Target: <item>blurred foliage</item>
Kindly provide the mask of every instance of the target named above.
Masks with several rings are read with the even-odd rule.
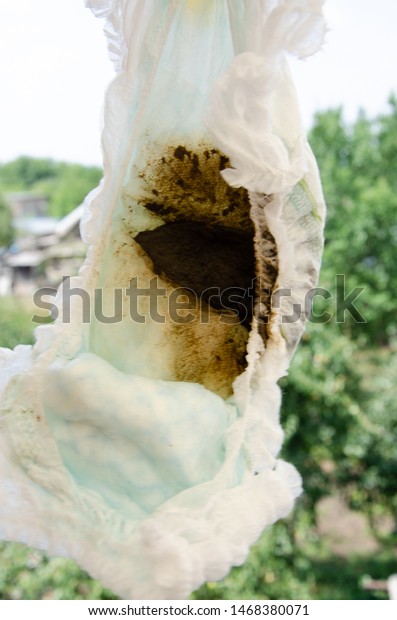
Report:
[[[30,600],[44,599],[67,600],[81,599],[102,600],[115,599],[114,595],[102,587],[100,583],[92,579],[78,567],[74,561],[63,558],[49,558],[43,553],[20,544],[0,543],[0,599]]]
[[[4,248],[9,246],[12,242],[13,238],[12,215],[9,206],[4,198],[0,193],[0,248]]]
[[[311,324],[295,357],[288,380],[284,382],[283,419],[287,437],[282,455],[297,466],[305,482],[305,500],[315,519],[315,505],[322,496],[337,491],[343,494],[353,508],[366,513],[375,526],[377,516],[384,513],[395,515],[397,507],[395,476],[397,469],[397,409],[396,386],[397,369],[396,350],[397,320],[396,306],[397,288],[397,179],[394,167],[397,163],[397,103],[393,96],[390,100],[390,113],[371,121],[362,114],[352,126],[345,125],[341,109],[317,114],[310,138],[321,172],[328,213],[324,254],[320,285],[331,293],[331,299],[314,304],[316,316],[327,310],[333,316],[325,323]],[[364,322],[355,322],[355,311],[337,314],[338,298],[343,301],[356,286],[363,292],[355,298],[354,305]]]
[[[310,142],[319,163],[328,212],[326,232],[326,240],[320,285],[343,298],[342,279],[336,284],[336,274],[345,274],[347,292],[359,286],[365,288],[355,304],[367,322],[357,325],[347,313],[346,321],[338,324],[339,331],[366,346],[388,345],[397,335],[397,317],[395,301],[397,294],[396,266],[397,262],[397,176],[395,172],[397,163],[397,100],[390,97],[390,113],[369,121],[362,112],[357,120],[351,127],[344,123],[341,108],[317,115],[310,136]]]
[[[395,478],[397,469],[397,411],[396,392],[397,358],[393,349],[380,351],[359,349],[353,340],[337,333],[333,325],[311,326],[295,358],[288,380],[283,381],[284,390],[282,414],[282,421],[286,434],[282,456],[297,467],[303,477],[305,489],[304,504],[315,522],[317,502],[323,497],[336,492],[343,495],[351,507],[365,513],[376,530],[377,516],[388,515],[395,518],[397,511],[397,499]],[[392,536],[388,543],[397,542]]]
[[[0,166],[0,193],[26,191],[45,196],[49,203],[49,215],[55,217],[62,217],[81,204],[88,192],[98,185],[102,175],[101,169],[96,167],[87,167],[82,165],[54,161],[50,159],[39,159],[23,156],[13,161]]]
[[[30,305],[22,300],[14,298],[5,298],[0,297],[0,347],[13,348],[19,344],[32,344],[34,341],[33,330],[34,326],[31,320],[32,314],[30,311]]]
[[[396,532],[379,526],[385,514],[395,518],[397,503],[395,476],[397,469],[397,418],[396,375],[397,317],[395,300],[397,296],[397,228],[395,216],[397,204],[397,100],[390,98],[390,112],[370,122],[362,113],[354,124],[346,125],[340,109],[317,114],[310,138],[321,172],[328,211],[323,267],[320,286],[331,292],[328,300],[316,299],[314,310],[316,316],[329,311],[330,316],[326,323],[313,317],[291,366],[289,377],[282,381],[283,399],[282,420],[286,438],[282,456],[297,467],[303,478],[305,491],[291,517],[269,528],[254,547],[244,565],[235,569],[222,581],[205,585],[192,596],[204,599],[386,599],[385,591],[367,591],[362,587],[366,575],[381,581],[397,571]],[[4,544],[0,550],[0,598],[112,598],[110,594],[69,560],[48,559],[45,555],[19,545]],[[347,558],[336,557],[327,539],[318,537],[319,500],[330,495],[341,497],[355,510],[366,516],[378,541],[378,553],[352,555]],[[8,309],[0,327],[1,344],[11,346],[29,337],[24,331],[20,309]],[[54,167],[52,174],[26,169],[33,187],[50,187],[56,176]],[[358,316],[351,305],[352,314],[343,311],[343,299],[356,287],[365,289],[352,300],[365,322],[355,322]],[[67,196],[74,172],[70,169],[64,176],[65,184],[58,185],[59,194]],[[337,313],[337,295],[342,302],[342,312]]]
[[[294,515],[287,520],[279,521],[264,533],[257,544],[253,547],[244,566],[233,569],[226,578],[219,582],[207,583],[194,593],[193,598],[204,600],[208,599],[243,600],[349,600],[369,599],[380,600],[389,598],[383,590],[367,591],[362,587],[367,576],[374,576],[384,580],[397,569],[395,554],[390,550],[381,551],[378,555],[358,555],[347,558],[336,557],[319,537],[314,528],[309,525],[306,510],[302,506],[297,508]]]

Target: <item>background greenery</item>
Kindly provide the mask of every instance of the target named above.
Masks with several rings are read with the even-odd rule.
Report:
[[[55,217],[63,217],[82,202],[88,192],[98,184],[102,174],[101,169],[96,167],[87,167],[82,165],[62,162],[57,162],[50,159],[38,159],[22,156],[14,161],[0,165],[0,194],[26,191],[47,197],[49,204],[49,215]],[[0,202],[0,227],[3,222],[1,218],[5,208]],[[3,245],[0,236],[0,246]]]
[[[388,113],[371,120],[361,114],[354,124],[346,125],[341,109],[318,114],[309,138],[321,171],[328,212],[324,258],[320,285],[332,293],[327,302],[316,299],[315,312],[329,311],[334,317],[325,324],[310,323],[292,365],[289,377],[282,382],[283,396],[282,420],[286,435],[282,456],[297,467],[303,476],[305,491],[292,516],[266,531],[243,566],[235,569],[222,582],[205,584],[194,596],[203,599],[335,599],[388,598],[383,589],[367,591],[364,587],[367,578],[383,580],[397,571],[396,489],[397,453],[396,343],[397,249],[397,100],[391,97]],[[112,598],[111,594],[81,571],[71,560],[49,559],[43,554],[19,545],[3,543],[0,550],[0,598]],[[51,192],[52,213],[60,214],[80,201],[67,179],[77,168],[64,169],[65,164],[41,163],[29,177],[33,162],[19,161],[9,165],[0,169],[0,184],[17,189],[17,179],[21,169],[27,171],[24,186]],[[341,544],[337,553],[333,541],[320,526],[321,508],[325,497],[336,498],[362,518],[368,530],[349,534],[362,537],[362,550],[351,554],[348,543],[349,535],[340,521]],[[1,299],[0,337],[2,346],[31,341],[28,312],[15,302]],[[335,295],[343,293],[337,274],[344,274],[347,292],[359,286],[364,289],[355,304],[366,322],[358,323],[347,313],[344,321],[335,315]],[[78,174],[91,183],[97,173],[92,170]]]

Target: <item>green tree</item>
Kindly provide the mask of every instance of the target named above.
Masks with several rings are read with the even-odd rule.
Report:
[[[0,185],[4,191],[34,190],[36,184],[44,179],[56,178],[57,172],[57,165],[52,159],[37,159],[25,156],[21,156],[15,160],[7,163],[0,166]]]
[[[350,289],[363,286],[364,290],[357,303],[367,323],[357,324],[347,316],[347,321],[339,326],[341,332],[356,340],[365,341],[367,345],[387,345],[397,336],[397,316],[395,310],[397,291],[396,265],[397,261],[397,227],[395,217],[397,209],[397,191],[393,162],[397,163],[397,103],[391,98],[391,114],[370,121],[361,113],[357,121],[351,126],[345,125],[340,109],[318,114],[309,138],[320,167],[328,212],[326,231],[326,240],[320,284],[336,294],[336,274],[345,274],[346,286]]]
[[[395,342],[397,334],[397,321],[395,301],[397,294],[397,228],[395,214],[397,210],[397,184],[393,167],[397,162],[397,101],[391,97],[389,113],[371,121],[361,113],[355,123],[346,126],[340,109],[317,114],[310,139],[321,173],[328,213],[325,235],[326,239],[320,284],[332,292],[333,302],[323,303],[323,308],[334,314],[333,319],[322,325],[310,325],[293,362],[288,381],[284,382],[283,415],[287,438],[283,455],[295,464],[302,474],[306,491],[305,500],[307,508],[314,518],[316,504],[321,497],[335,491],[343,494],[354,508],[366,512],[374,525],[378,514],[396,514],[395,473],[397,466],[397,448],[394,439],[397,426]],[[335,321],[335,301],[337,293],[342,295],[343,280],[335,278],[337,274],[344,274],[347,291],[359,286],[365,290],[355,303],[367,323],[357,323],[347,314],[345,323]]]
[[[58,163],[57,168],[57,175],[53,178],[36,184],[36,189],[48,196],[50,213],[55,217],[61,217],[69,213],[72,209],[81,204],[85,197],[92,189],[98,185],[101,177],[101,170],[95,167],[87,167],[77,164]]]
[[[50,159],[39,159],[23,156],[13,161],[0,166],[0,192],[25,191],[45,195],[49,203],[49,214],[55,217],[61,217],[67,214],[82,202],[87,194],[99,183],[102,173],[100,168],[62,162],[56,162]]]
[[[13,238],[12,217],[10,209],[7,203],[2,195],[0,193],[0,247],[8,247],[12,242]]]

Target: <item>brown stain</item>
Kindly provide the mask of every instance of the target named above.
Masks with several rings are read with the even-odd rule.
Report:
[[[180,145],[166,147],[160,154],[154,155],[149,153],[142,168],[135,166],[132,171],[132,175],[140,178],[140,189],[139,196],[131,195],[132,203],[136,202],[152,213],[162,218],[165,223],[182,220],[204,223],[210,226],[216,224],[249,232],[254,236],[254,227],[250,215],[250,204],[247,191],[242,188],[232,188],[221,177],[220,172],[230,165],[228,158],[215,149],[204,145],[199,146],[195,149]],[[128,198],[128,186],[125,193]]]
[[[253,275],[261,275],[261,284],[256,287],[255,316],[263,318],[260,334],[266,340],[266,318],[270,313],[270,294],[277,277],[277,254],[274,239],[262,221],[260,229],[256,228],[250,216],[251,207],[248,192],[242,188],[230,188],[219,173],[230,164],[228,158],[217,150],[207,145],[191,147],[181,144],[149,150],[142,159],[146,163],[140,167],[136,164],[131,171],[132,182],[126,185],[122,199],[125,229],[134,241],[142,244],[139,253],[146,249],[148,266],[171,288],[190,287],[185,275],[194,269],[194,260],[186,261],[186,255],[170,251],[164,266],[159,265],[155,257],[160,233],[153,235],[162,227],[165,234],[183,223],[190,223],[191,228],[233,232],[245,239],[235,254],[226,259],[220,255],[218,262],[212,257],[215,287],[222,261],[228,260],[234,270],[242,259],[241,251],[252,253],[254,265]],[[178,381],[197,382],[225,398],[232,395],[232,382],[246,367],[246,348],[248,337],[249,321],[242,324],[236,313],[223,312],[191,296],[194,320],[188,323],[180,323],[170,320],[162,328],[162,347],[166,348],[171,367],[171,376]],[[134,227],[134,214],[138,211],[146,213],[148,226],[143,229]],[[182,278],[180,265],[188,261]],[[150,232],[154,241],[150,247]],[[197,273],[201,269],[198,260]],[[161,240],[165,249],[167,244]]]
[[[232,394],[232,384],[234,380],[246,367],[246,348],[248,336],[248,330],[240,324],[230,325],[212,322],[204,327],[200,322],[196,322],[182,330],[180,325],[173,325],[172,335],[176,342],[180,341],[180,353],[175,360],[175,378],[179,381],[189,381],[198,382],[226,399]]]
[[[255,279],[255,257],[252,237],[248,232],[217,225],[209,226],[201,223],[182,220],[163,225],[153,230],[141,231],[135,238],[152,260],[154,272],[172,282],[174,286],[194,291],[198,298],[218,310],[230,309],[236,312],[245,326],[249,328],[252,318],[254,277]]]

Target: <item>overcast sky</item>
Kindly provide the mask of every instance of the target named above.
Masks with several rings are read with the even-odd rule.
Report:
[[[4,162],[23,154],[91,164],[101,164],[100,139],[101,115],[104,92],[113,75],[112,65],[108,59],[101,21],[95,18],[84,6],[84,0],[0,0],[0,162]],[[325,4],[329,30],[323,50],[311,59],[292,65],[300,98],[303,118],[306,126],[310,125],[313,113],[317,110],[343,105],[348,120],[354,119],[361,106],[371,117],[386,109],[386,101],[392,91],[397,92],[397,0],[326,0]]]

